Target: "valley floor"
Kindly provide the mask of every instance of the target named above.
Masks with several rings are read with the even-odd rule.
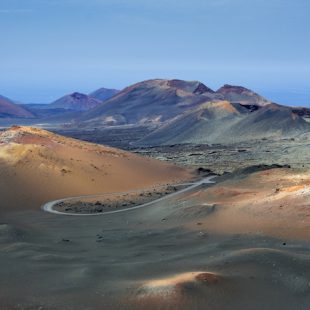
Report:
[[[134,148],[128,144],[122,146],[141,155],[197,168],[203,175],[211,171],[222,175],[215,178],[216,184],[203,184],[191,190],[155,203],[148,207],[119,213],[85,217],[57,215],[41,211],[40,207],[7,209],[1,214],[0,229],[0,309],[90,309],[209,309],[222,310],[239,309],[308,310],[310,306],[310,174],[309,142],[297,139],[272,141],[267,140],[255,141],[233,145],[179,145],[149,148]],[[266,167],[272,163],[279,166]]]
[[[1,309],[288,309],[309,309],[310,301],[310,215],[309,196],[310,177],[308,169],[278,169],[234,173],[227,177],[219,177],[215,185],[205,185],[146,208],[103,216],[85,217],[63,216],[47,213],[40,210],[12,212],[2,216],[0,228],[0,288],[0,299]]]
[[[135,147],[135,142],[144,137],[150,132],[150,127],[124,126],[101,129],[96,130],[70,129],[54,129],[59,134],[92,142],[116,147],[131,151],[141,155],[175,163],[183,166],[187,166],[197,168],[201,167],[220,174],[255,165],[265,164],[269,165],[272,164],[289,165],[295,168],[310,168],[310,141],[307,136],[288,139],[264,139],[247,141],[231,144],[189,144],[146,147]]]
[[[288,165],[294,168],[310,168],[310,141],[306,140],[282,139],[280,140],[259,140],[233,144],[229,145],[225,144],[209,145],[184,145],[162,146],[147,148],[136,148],[130,149],[138,154],[174,163],[185,166],[208,169],[215,173],[222,174],[226,172],[233,172],[235,170],[262,164],[269,165],[275,164],[282,165]]]

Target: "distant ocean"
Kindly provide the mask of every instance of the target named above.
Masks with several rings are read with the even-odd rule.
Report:
[[[273,91],[259,90],[259,94],[274,102],[281,104],[295,106],[301,106],[310,107],[310,88],[308,91],[304,90],[279,90]]]

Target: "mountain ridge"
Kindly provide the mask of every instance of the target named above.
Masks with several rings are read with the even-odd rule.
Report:
[[[242,105],[237,103],[233,103],[226,101],[216,101],[207,103],[193,110],[187,111],[163,125],[136,143],[139,146],[147,146],[164,145],[188,143],[197,144],[220,143],[227,143],[240,142],[250,140],[257,140],[267,138],[294,138],[304,134],[310,134],[310,123],[306,121],[300,116],[292,111],[290,108],[274,104],[264,106],[257,110],[251,111]]]
[[[77,92],[72,93],[64,96],[56,100],[48,105],[49,108],[61,108],[69,110],[80,111],[85,111],[93,108],[102,103],[101,101],[95,98],[89,96],[85,94]]]
[[[0,95],[0,118],[16,117],[19,118],[33,118],[34,116],[31,112],[19,105],[14,103],[15,102],[6,97]]]
[[[89,96],[93,98],[97,99],[101,101],[105,101],[105,100],[109,99],[121,91],[117,90],[118,89],[110,89],[102,87],[88,94],[88,96]]]

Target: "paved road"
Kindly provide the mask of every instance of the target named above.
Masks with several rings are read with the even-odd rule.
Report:
[[[47,212],[60,215],[79,216],[94,216],[111,214],[123,212],[127,212],[138,209],[143,208],[172,197],[179,195],[183,193],[191,190],[203,184],[216,183],[212,179],[216,176],[210,176],[194,183],[187,183],[191,185],[183,189],[170,194],[164,196],[155,200],[139,205],[132,207],[113,211],[109,211],[100,213],[85,214],[71,213],[61,212],[53,209],[56,203],[64,202],[72,200],[76,200],[84,198],[92,198],[106,195],[111,193],[104,194],[100,195],[88,195],[72,197],[65,198],[48,202],[43,205],[42,209]],[[121,194],[120,192],[115,194]],[[136,191],[131,191],[134,192]]]

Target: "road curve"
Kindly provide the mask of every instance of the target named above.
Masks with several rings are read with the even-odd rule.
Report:
[[[203,184],[216,183],[212,179],[216,176],[210,176],[194,183],[187,183],[191,185],[183,189],[170,194],[164,196],[155,200],[139,205],[132,207],[113,211],[109,211],[100,213],[84,214],[78,214],[61,212],[53,209],[54,205],[58,203],[63,202],[70,200],[76,200],[82,198],[88,198],[86,197],[92,198],[112,193],[107,193],[100,195],[86,195],[73,197],[69,197],[48,202],[44,204],[41,208],[43,211],[59,215],[76,216],[95,216],[112,214],[116,213],[132,211],[133,210],[143,208],[164,200],[178,195],[191,190]],[[119,194],[121,193],[116,193]]]

